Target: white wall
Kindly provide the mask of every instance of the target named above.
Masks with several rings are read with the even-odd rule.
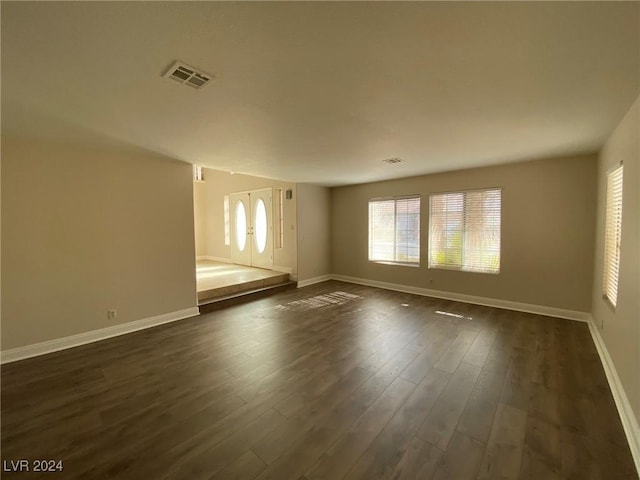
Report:
[[[191,165],[158,156],[99,150],[56,143],[2,137],[2,243],[2,351],[195,308],[196,298],[192,174]],[[117,309],[118,317],[112,321],[107,319],[108,309]]]
[[[297,184],[298,239],[298,281],[301,282],[331,274],[331,193],[329,188],[305,184]]]
[[[636,418],[640,420],[640,226],[640,97],[631,108],[608,139],[599,156],[598,171],[598,192],[596,240],[592,300],[592,314],[601,336],[612,359]],[[616,309],[612,308],[602,297],[603,255],[607,172],[619,165],[620,161],[624,162],[622,230],[618,297]]]

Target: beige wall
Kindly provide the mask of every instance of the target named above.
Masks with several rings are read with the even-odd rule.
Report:
[[[77,148],[54,143],[2,138],[2,145],[2,350],[9,349],[196,307],[192,178],[191,165],[158,157]],[[117,309],[119,318],[107,321],[107,309]]]
[[[332,189],[332,271],[336,274],[435,290],[586,312],[591,310],[591,281],[593,268],[594,218],[596,195],[596,156],[568,157],[474,169],[338,188]],[[497,275],[427,269],[428,199],[430,193],[481,188],[502,186],[501,272]],[[370,198],[419,194],[422,198],[421,217],[421,264],[419,268],[368,262],[368,202]]]
[[[224,196],[234,193],[265,188],[274,188],[291,189],[293,193],[293,199],[284,201],[284,241],[283,248],[274,249],[274,268],[287,269],[295,279],[297,272],[297,261],[296,204],[296,184],[277,180],[238,174],[231,174],[227,172],[203,168],[204,181],[201,185],[204,190],[204,205],[198,215],[205,215],[204,223],[206,248],[204,255],[211,257],[230,260],[231,256],[230,246],[224,244],[224,210],[223,206]],[[197,218],[196,224],[202,220]]]
[[[331,222],[330,218],[331,212],[331,194],[329,188],[305,184],[297,184],[298,233],[298,281],[306,280],[332,273],[331,268]]]
[[[634,104],[607,141],[599,157],[598,176],[597,236],[596,236],[592,315],[604,341],[637,419],[640,419],[640,227],[640,97]],[[618,298],[615,310],[602,298],[602,290],[605,206],[606,202],[606,175],[610,170],[618,165],[620,161],[624,161],[622,232]]]

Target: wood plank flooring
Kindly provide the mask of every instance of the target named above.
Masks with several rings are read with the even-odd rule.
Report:
[[[5,476],[19,478],[116,479],[275,479],[279,480],[360,479],[448,479],[638,479],[607,381],[585,323],[452,302],[331,281],[216,311],[206,315],[2,367],[2,457]],[[7,464],[20,459],[62,459],[62,473],[7,472]]]

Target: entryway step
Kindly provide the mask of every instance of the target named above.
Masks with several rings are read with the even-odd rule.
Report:
[[[298,287],[297,282],[288,280],[288,275],[284,275],[287,279],[278,283],[255,288],[241,290],[237,290],[227,295],[219,296],[203,300],[199,300],[199,309],[201,314],[239,303],[253,300]]]
[[[198,291],[198,299],[199,303],[218,298],[232,296],[239,293],[265,288],[272,286],[281,284],[289,281],[289,275],[286,273],[278,273],[274,272],[274,274],[265,278],[261,278],[235,282],[235,283],[205,290]]]

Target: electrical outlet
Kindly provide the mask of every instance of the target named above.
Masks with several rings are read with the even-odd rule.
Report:
[[[107,313],[107,319],[116,319],[117,317],[117,310],[113,309],[114,310],[108,310]]]

